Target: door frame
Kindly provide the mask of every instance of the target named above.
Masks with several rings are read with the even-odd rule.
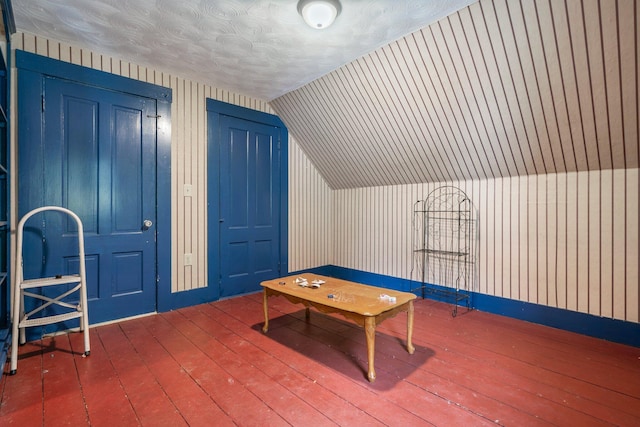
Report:
[[[206,99],[207,121],[207,216],[208,231],[207,240],[208,252],[207,256],[208,266],[208,293],[213,300],[219,300],[220,270],[220,258],[219,254],[220,232],[219,226],[220,214],[220,164],[219,152],[220,116],[228,116],[271,126],[278,128],[280,155],[280,267],[281,274],[286,274],[288,269],[288,130],[284,124],[278,116],[208,98]]]
[[[43,84],[45,76],[68,80],[78,83],[114,91],[121,92],[156,100],[157,117],[156,153],[156,308],[158,312],[174,309],[175,302],[171,292],[171,113],[172,89],[141,81],[57,60],[20,50],[16,50],[15,63],[18,73],[17,84],[18,124],[17,141],[17,168],[25,164],[41,164],[40,152],[21,152],[19,147],[27,141],[37,144],[41,143],[43,136],[42,114]],[[21,218],[27,211],[18,199],[16,212],[12,212],[12,218]],[[41,188],[45,185],[39,173],[34,179],[30,179],[28,185]],[[18,194],[18,174],[14,172],[15,186],[12,190]]]

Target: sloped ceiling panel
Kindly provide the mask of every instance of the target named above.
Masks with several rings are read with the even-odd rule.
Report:
[[[639,167],[638,133],[638,80],[640,49],[640,7],[633,0],[603,1],[483,0],[352,62],[299,89],[270,102],[330,186],[335,189],[427,182],[434,182],[607,169]]]

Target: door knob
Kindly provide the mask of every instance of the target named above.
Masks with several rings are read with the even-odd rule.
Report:
[[[143,229],[146,230],[152,227],[153,223],[151,220],[147,219],[146,218],[143,222]]]

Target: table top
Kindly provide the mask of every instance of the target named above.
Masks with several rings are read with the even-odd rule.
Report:
[[[402,305],[416,298],[415,294],[375,286],[371,286],[348,281],[309,273],[274,279],[262,282],[261,286],[271,289],[277,292],[293,296],[308,301],[335,308],[344,311],[348,311],[366,316],[375,316]],[[311,287],[314,281],[325,281],[317,288]],[[307,286],[301,286],[301,279],[306,279]],[[395,297],[394,303],[384,296]]]

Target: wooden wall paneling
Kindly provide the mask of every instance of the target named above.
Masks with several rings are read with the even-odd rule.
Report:
[[[488,111],[492,118],[492,125],[496,138],[490,137],[491,141],[496,141],[497,147],[493,151],[501,151],[510,176],[531,173],[527,168],[522,151],[522,147],[516,143],[517,135],[510,131],[512,122],[508,109],[507,101],[501,79],[494,77],[500,75],[494,50],[483,47],[491,45],[490,40],[480,6],[477,2],[459,13],[463,24],[463,30],[470,46],[471,56],[476,70],[479,76],[479,83],[482,89]]]
[[[600,211],[600,252],[599,256],[600,270],[600,290],[599,294],[600,298],[600,315],[609,318],[613,317],[613,259],[614,255],[613,250],[613,224],[615,219],[616,213],[613,209],[614,205],[613,193],[618,191],[618,186],[624,182],[616,183],[613,179],[614,175],[612,170],[604,170],[600,172],[600,195],[599,199]]]
[[[415,90],[417,107],[420,111],[429,147],[432,147],[430,158],[433,157],[437,166],[432,177],[428,182],[434,182],[442,180],[452,180],[457,176],[455,159],[452,155],[452,147],[446,142],[448,137],[442,124],[438,108],[433,98],[435,94],[431,85],[429,76],[426,70],[423,57],[421,53],[423,48],[422,44],[424,40],[421,34],[417,32],[398,42],[405,45],[411,59],[408,63],[412,77],[415,82]]]
[[[323,134],[323,144],[301,148],[296,140],[290,139],[290,270],[332,264],[399,277],[409,277],[411,260],[411,206],[441,184],[463,186],[479,210],[478,291],[636,322],[639,316],[638,265],[638,202],[640,187],[638,168],[638,81],[640,34],[627,28],[637,26],[640,7],[627,0],[600,3],[569,0],[563,3],[493,1],[481,1],[430,28],[424,29],[341,68],[336,73],[276,100],[274,105],[287,111],[300,139]],[[66,61],[171,87],[174,91],[172,110],[173,235],[174,291],[205,286],[206,210],[205,166],[206,134],[204,100],[207,96],[270,113],[269,103],[217,88],[213,88],[73,46],[27,34],[17,34],[13,46]],[[344,145],[353,139],[356,145],[344,152],[365,169],[360,172],[330,157],[332,144]],[[192,251],[195,262],[188,275],[183,262],[184,251]],[[580,171],[546,176],[536,174],[574,167]],[[191,201],[182,196],[184,182],[194,185]],[[341,135],[324,134],[326,126],[334,126]],[[564,156],[567,165],[557,166],[559,155]],[[354,182],[364,188],[346,190]],[[319,158],[320,171],[310,159]],[[339,102],[331,105],[323,94]],[[315,116],[325,117],[314,127]],[[417,176],[425,183],[411,184]],[[611,166],[628,168],[610,171]],[[603,168],[602,172],[583,172]]]
[[[569,270],[575,270],[575,264],[570,264],[568,258],[568,213],[569,195],[567,190],[569,174],[558,174],[556,186],[556,217],[555,228],[556,232],[555,259],[549,258],[549,263],[555,263],[555,289],[556,307],[566,309],[567,307],[567,297]]]
[[[312,228],[310,216],[310,210],[312,206],[308,196],[311,196],[309,178],[305,170],[301,170],[297,177],[299,181],[295,184],[298,188],[296,202],[294,209],[298,214],[296,218],[298,225],[296,228],[298,239],[298,245],[300,252],[300,264],[303,269],[309,267],[312,261],[311,252],[313,245],[313,241],[309,233]]]
[[[529,199],[530,247],[529,257],[530,279],[529,285],[530,301],[532,302],[544,304],[546,300],[547,279],[546,272],[546,241],[544,235],[546,226],[545,221],[546,206],[545,201],[545,197],[546,183],[548,175],[530,177],[528,199]]]
[[[577,237],[578,243],[578,279],[577,283],[578,311],[585,312],[589,312],[590,304],[590,290],[592,270],[590,264],[591,258],[591,248],[593,244],[590,233],[591,229],[590,224],[591,214],[590,209],[591,185],[589,173],[578,174],[578,213],[577,217],[578,225],[578,233]]]
[[[469,128],[460,105],[455,87],[455,77],[451,73],[451,62],[440,32],[437,28],[429,26],[421,31],[427,47],[425,59],[439,100],[443,107],[444,119],[453,137],[449,142],[455,146],[455,151],[465,169],[461,171],[467,174],[458,174],[458,179],[469,179],[474,176],[480,179],[488,176],[487,171],[483,168],[482,161],[475,150],[475,145],[470,133]]]
[[[527,282],[527,302],[538,303],[539,299],[539,285],[542,279],[539,275],[538,248],[538,215],[537,192],[539,183],[536,176],[529,176],[527,179],[526,193],[525,198],[527,202],[527,239],[528,243],[527,254],[527,267],[528,271]]]
[[[623,130],[622,141],[625,152],[625,168],[638,168],[640,144],[638,142],[640,137],[638,125],[640,112],[638,108],[638,81],[640,77],[638,73],[640,69],[640,32],[637,28],[640,21],[640,9],[635,1],[630,0],[618,2],[618,25],[620,57],[620,84]],[[636,27],[636,32],[623,30]]]
[[[184,241],[183,251],[177,254],[178,258],[184,260],[184,254],[189,253],[193,255],[194,243],[194,237],[193,233],[197,225],[193,221],[194,213],[196,206],[193,197],[186,197],[184,191],[184,185],[192,185],[192,171],[194,166],[193,151],[193,129],[191,126],[191,118],[195,112],[192,109],[192,92],[191,94],[192,81],[181,79],[180,90],[183,91],[182,103],[181,128],[183,129],[182,136],[182,151],[183,155],[180,167],[182,181],[177,193],[179,197],[178,204],[182,206],[184,222],[179,223],[182,227],[182,233]],[[183,267],[185,276],[184,281],[185,290],[194,288],[197,276],[195,267],[193,264],[189,266],[183,263]]]
[[[516,299],[520,299],[520,286],[521,282],[520,277],[520,233],[520,210],[519,195],[520,183],[521,177],[516,176],[509,179],[510,185],[510,210],[508,223],[510,236],[510,257],[509,262],[511,275],[510,278],[510,298]]]
[[[625,292],[626,302],[626,312],[625,319],[629,321],[640,322],[640,261],[640,221],[640,169],[631,169],[625,171],[626,181],[626,210],[625,214],[626,252]]]
[[[515,167],[513,160],[508,163],[501,145],[501,139],[497,133],[492,113],[495,106],[488,104],[484,86],[487,80],[486,70],[481,66],[483,79],[481,79],[476,59],[472,50],[478,47],[477,39],[473,38],[474,33],[467,35],[463,26],[460,14],[452,15],[446,20],[441,21],[443,28],[445,23],[449,24],[448,30],[445,40],[450,39],[456,41],[456,61],[465,71],[460,83],[469,85],[467,91],[470,95],[471,116],[477,123],[480,135],[480,144],[492,170],[492,176],[509,176],[515,174],[516,170],[509,170]],[[468,20],[469,15],[465,12],[465,16]],[[474,47],[470,46],[472,42]]]
[[[589,266],[588,285],[588,305],[587,312],[600,315],[601,311],[601,261],[600,256],[602,252],[601,223],[601,174],[599,171],[589,172],[587,177],[588,181],[588,232],[589,240],[587,261]]]
[[[327,185],[322,179],[291,136],[291,142],[289,152],[290,175],[289,198],[289,271],[296,271],[321,265],[330,264],[329,254],[333,252],[329,245],[332,240],[331,233],[333,226],[333,201]]]
[[[376,142],[376,137],[372,130],[373,123],[378,121],[368,116],[363,120],[356,119],[355,114],[368,106],[370,102],[363,102],[362,97],[354,86],[354,80],[345,77],[346,65],[336,72],[336,78],[321,80],[319,84],[327,82],[330,86],[326,93],[335,95],[326,97],[325,115],[333,118],[332,123],[340,123],[336,130],[344,141],[330,141],[334,144],[338,143],[342,148],[353,147],[350,154],[356,167],[350,168],[343,166],[344,171],[359,175],[360,182],[365,182],[365,176],[379,176],[376,180],[379,185],[389,184],[389,172],[394,173],[398,171],[382,170],[382,164],[369,147]],[[331,105],[336,99],[340,100],[336,107]],[[353,93],[359,94],[354,98]]]
[[[395,229],[395,224],[387,222],[387,219],[384,214],[385,210],[383,208],[388,201],[382,197],[383,193],[384,187],[369,187],[370,193],[369,203],[367,208],[371,213],[369,218],[370,226],[379,231],[375,233],[370,233],[371,245],[373,254],[371,267],[375,272],[376,267],[382,274],[389,275],[390,269],[389,261],[390,255],[381,243],[384,238],[386,233],[390,228]]]
[[[308,116],[311,113],[307,110],[302,110],[297,112],[297,114],[290,114],[288,126],[293,129],[295,129],[295,134],[296,138],[305,138],[309,136],[310,126],[304,126],[303,123],[307,121],[312,122]],[[289,96],[280,98],[280,101],[288,111],[296,111],[294,107],[289,108],[289,101],[293,106],[292,98],[298,97],[299,93],[293,93]],[[313,145],[306,146],[307,153],[315,156],[319,155],[319,149]],[[290,130],[290,136],[292,133]]]
[[[367,230],[364,229],[363,220],[363,213],[362,208],[364,196],[363,192],[363,188],[359,188],[350,190],[352,196],[347,203],[348,207],[347,211],[353,220],[354,228],[353,240],[347,244],[350,250],[350,268],[356,269],[361,265],[363,270],[367,271],[365,263],[363,261],[363,254],[366,253],[366,247],[365,238],[367,234]]]
[[[407,268],[411,262],[412,252],[411,237],[412,227],[411,229],[412,214],[411,210],[406,208],[408,206],[413,206],[414,199],[411,195],[411,186],[395,186],[391,187],[395,194],[399,195],[396,200],[394,212],[394,218],[398,219],[400,223],[400,232],[397,236],[394,252],[397,254],[395,262],[396,276],[410,278],[410,275],[402,275],[407,272]]]
[[[474,237],[475,241],[475,251],[476,255],[475,262],[473,266],[473,292],[479,292],[481,288],[479,271],[480,265],[486,255],[481,252],[482,236],[481,226],[484,214],[480,209],[481,201],[482,198],[481,191],[480,181],[474,180],[466,180],[463,190],[470,197],[476,212],[477,217],[476,230]]]
[[[173,97],[175,109],[172,112],[172,124],[175,124],[175,130],[172,125],[172,169],[174,172],[172,179],[175,183],[173,187],[172,195],[173,203],[172,220],[176,226],[171,228],[175,231],[173,235],[175,239],[173,244],[175,249],[173,260],[173,266],[172,270],[174,277],[172,283],[174,292],[185,290],[186,274],[184,263],[184,258],[181,254],[185,253],[185,246],[187,243],[183,235],[186,220],[183,207],[183,194],[184,178],[182,165],[184,164],[184,111],[185,93],[181,86],[183,86],[183,80],[174,76],[172,80]]]
[[[344,234],[337,236],[337,241],[339,241],[340,250],[342,257],[339,261],[341,266],[350,267],[353,265],[351,257],[352,257],[352,252],[349,243],[353,244],[356,231],[356,227],[355,218],[351,215],[346,215],[348,206],[347,205],[347,201],[353,197],[350,190],[340,190],[335,212],[336,216],[336,222],[344,224]]]
[[[441,139],[444,148],[447,152],[447,162],[452,163],[456,178],[457,177],[469,178],[473,175],[471,171],[473,167],[464,156],[464,151],[459,145],[461,140],[459,132],[457,131],[455,119],[437,71],[431,51],[434,48],[429,44],[434,42],[426,29],[421,31],[414,33],[417,47],[421,53],[422,59],[420,63],[421,74],[429,97],[429,100],[433,105],[432,111],[436,112],[437,123],[442,135]]]
[[[452,175],[447,171],[439,147],[438,138],[432,125],[428,125],[427,117],[433,113],[428,111],[423,98],[423,86],[421,77],[418,73],[415,62],[414,53],[409,45],[408,40],[414,42],[414,38],[404,38],[391,45],[398,62],[398,66],[405,82],[403,86],[403,94],[408,102],[407,114],[415,133],[413,142],[416,151],[420,153],[416,161],[423,178],[420,182],[431,182],[447,178],[452,180]]]
[[[298,236],[297,225],[301,222],[298,217],[299,213],[298,205],[299,201],[297,196],[299,192],[293,190],[298,188],[298,184],[294,185],[290,184],[287,190],[289,203],[289,209],[288,226],[289,230],[288,239],[288,246],[290,250],[289,269],[294,272],[299,269],[298,264],[300,257],[300,251],[303,249],[298,247],[297,243],[299,240]],[[299,163],[296,159],[299,157],[298,150],[297,151],[294,143],[290,145],[288,155],[288,161],[290,165],[289,172],[289,179],[291,183],[300,183],[299,175],[300,171]],[[293,136],[290,136],[290,140],[293,140]]]
[[[411,52],[407,50],[407,42],[396,42],[389,45],[389,49],[384,52],[391,57],[387,58],[393,66],[392,70],[401,89],[399,94],[404,101],[400,103],[402,109],[398,112],[401,118],[406,120],[405,125],[410,134],[407,142],[412,161],[415,165],[420,182],[427,182],[436,180],[442,177],[443,173],[438,163],[433,161],[434,157],[432,151],[433,143],[426,137],[428,130],[424,128],[423,118],[417,112],[421,111],[416,99],[416,82],[408,65],[411,59]],[[435,175],[432,171],[438,171]]]
[[[290,250],[289,269],[292,271],[298,271],[305,263],[300,260],[304,259],[304,247],[301,243],[302,241],[298,227],[302,222],[300,215],[302,204],[300,196],[304,192],[300,190],[302,179],[302,162],[300,161],[302,154],[295,143],[289,147],[289,164],[291,165],[289,169],[289,179],[291,183],[288,188],[289,210],[289,217],[288,222],[289,228],[288,243]],[[289,140],[293,140],[292,135]]]
[[[489,260],[492,259],[492,254],[488,252],[489,248],[488,240],[489,232],[487,222],[489,219],[487,212],[488,201],[486,198],[488,180],[478,180],[476,191],[478,196],[477,201],[477,206],[479,213],[479,222],[478,251],[481,255],[478,260],[478,268],[479,292],[489,294],[489,290],[493,287],[490,276],[488,278],[488,268]]]
[[[557,188],[558,182],[558,174],[550,174],[545,177],[545,185],[544,189],[545,193],[541,195],[544,199],[544,204],[545,210],[541,212],[544,217],[544,231],[545,251],[546,257],[540,261],[545,265],[546,275],[546,287],[545,304],[554,307],[558,307],[557,288],[557,283],[556,281],[558,268],[566,268],[566,266],[560,266],[557,262],[557,250],[559,237],[557,233],[557,228],[559,219],[558,214]]]
[[[376,213],[372,208],[372,187],[366,187],[361,190],[362,202],[358,209],[360,215],[361,229],[361,233],[362,237],[359,241],[363,242],[363,246],[359,252],[365,255],[366,259],[364,264],[366,267],[366,271],[371,271],[375,272],[379,271],[379,265],[375,263],[375,258],[374,235],[380,234],[377,232],[372,232],[378,230],[375,228],[375,219]]]
[[[193,182],[194,186],[193,190],[198,204],[197,212],[197,228],[199,236],[208,236],[207,209],[208,204],[207,197],[207,165],[206,161],[207,157],[207,122],[206,99],[209,91],[205,85],[198,84],[197,88],[195,105],[198,112],[196,122],[196,128],[198,132],[196,151],[195,155],[198,161],[197,173]],[[203,287],[208,286],[207,239],[200,237],[197,241],[196,251],[194,258],[198,272],[197,287]],[[284,145],[288,141],[283,141]]]
[[[478,222],[477,251],[478,255],[477,264],[478,291],[484,293],[489,293],[489,289],[493,288],[492,278],[488,274],[488,266],[492,258],[492,254],[488,253],[489,247],[487,224],[489,217],[487,214],[489,201],[486,199],[488,180],[473,180],[471,187],[473,196],[467,193],[470,198],[478,202],[474,202],[478,213]],[[456,181],[448,183],[439,183],[438,186],[445,185],[451,185],[456,186]]]
[[[389,275],[391,270],[390,265],[390,254],[382,243],[383,241],[387,240],[387,234],[390,229],[395,230],[396,224],[389,222],[384,207],[390,200],[383,198],[385,187],[370,188],[369,187],[370,197],[367,209],[371,214],[368,218],[370,225],[376,232],[370,234],[372,252],[373,252],[371,267],[373,271],[377,270],[386,275]]]
[[[533,62],[522,15],[517,3],[500,1],[492,4],[482,4],[484,22],[490,38],[489,43],[496,52],[496,59],[498,63],[498,73],[505,96],[510,119],[509,128],[520,152],[524,157],[527,168],[527,174],[534,174],[545,173],[547,166],[545,162],[545,155],[548,151],[538,127],[536,110],[538,98],[531,91],[526,84],[525,76],[534,74]],[[516,8],[511,14],[509,8]]]
[[[313,130],[323,144],[338,144],[342,152],[338,159],[328,160],[335,156],[329,151],[324,151],[326,147],[317,147],[323,150],[323,157],[327,158],[332,172],[346,180],[360,181],[361,169],[349,168],[346,165],[357,161],[357,157],[354,153],[355,132],[353,127],[360,125],[355,122],[343,121],[342,117],[346,114],[343,109],[343,100],[344,90],[333,90],[334,79],[317,80],[311,83],[310,89],[305,101],[317,104],[312,108],[316,113],[317,117],[311,118],[310,122],[316,122]],[[328,139],[329,129],[339,135],[334,141]],[[329,105],[328,94],[332,94],[336,102],[333,108]],[[338,143],[341,138],[345,138],[351,143],[345,144]]]
[[[396,58],[398,48],[396,42],[379,49],[380,54],[372,56],[378,61],[373,61],[380,76],[380,80],[384,89],[381,93],[385,100],[386,110],[390,128],[394,130],[396,140],[393,149],[398,155],[397,165],[403,170],[408,170],[410,176],[420,177],[419,181],[426,181],[425,169],[419,160],[422,156],[417,152],[416,142],[418,138],[416,134],[417,127],[410,114],[411,109],[406,106],[410,89],[407,89],[406,81],[398,66]],[[405,178],[404,183],[410,183],[411,179]]]
[[[563,146],[572,147],[572,152],[575,164],[575,170],[580,171],[588,170],[588,163],[584,137],[582,120],[576,80],[574,55],[571,43],[570,27],[568,21],[566,2],[550,2],[551,15],[547,18],[553,23],[553,29],[556,36],[555,41],[557,48],[560,73],[555,80],[556,84],[561,83],[565,98],[566,120],[561,122],[563,131],[568,133],[568,138],[564,138]]]
[[[345,229],[346,225],[338,213],[341,206],[342,206],[341,199],[343,196],[343,190],[333,190],[333,204],[334,226],[332,236],[332,250],[333,254],[332,259],[332,264],[342,266],[346,257],[343,248],[343,237],[346,231]]]
[[[625,280],[626,266],[628,261],[627,256],[627,237],[626,233],[627,197],[627,175],[625,169],[617,169],[613,171],[611,194],[612,202],[611,206],[612,220],[611,228],[612,238],[610,253],[612,265],[611,282],[611,317],[619,319],[623,319],[627,316],[625,312],[626,306],[626,285]]]
[[[524,133],[524,126],[519,105],[519,98],[517,94],[517,88],[511,70],[511,61],[518,57],[517,52],[514,47],[513,37],[506,37],[510,34],[501,31],[500,20],[507,16],[507,25],[509,22],[508,15],[502,15],[498,17],[494,4],[481,2],[482,16],[489,38],[489,43],[494,53],[497,66],[497,73],[493,75],[495,79],[499,79],[506,103],[504,108],[507,115],[505,119],[505,127],[515,149],[516,162],[521,162],[524,166],[518,173],[528,175],[538,173],[531,148],[527,137]]]
[[[590,81],[588,83],[592,93],[593,101],[594,117],[596,129],[596,139],[591,142],[598,146],[598,152],[600,164],[599,169],[608,169],[612,168],[612,164],[610,142],[608,130],[607,89],[605,71],[603,61],[602,29],[600,19],[600,2],[586,2],[583,4],[584,10],[585,30],[587,43]]]
[[[331,129],[340,132],[341,136],[352,131],[350,127],[345,127],[336,123],[336,110],[340,109],[340,103],[336,101],[336,105],[333,109],[327,104],[326,94],[328,91],[326,87],[328,83],[324,81],[315,81],[310,84],[309,91],[303,93],[303,102],[313,104],[311,110],[313,113],[313,117],[309,117],[301,126],[311,126],[309,131],[319,136],[318,141],[321,145],[336,141],[328,141],[326,130]],[[344,152],[342,145],[340,158],[333,159],[332,153],[324,148],[326,146],[320,145],[313,147],[316,152],[319,151],[321,158],[325,159],[328,168],[327,172],[335,176],[339,176],[342,180],[353,179],[360,172],[352,168],[347,168],[347,163],[355,160],[351,151],[351,144],[349,144]],[[337,91],[334,95],[337,101],[342,95],[342,91]]]
[[[578,294],[579,296],[578,284],[580,280],[586,281],[582,274],[585,271],[584,258],[580,256],[584,253],[581,249],[581,245],[586,244],[580,240],[587,237],[584,233],[579,239],[579,232],[584,231],[581,227],[579,207],[580,205],[579,201],[580,195],[578,173],[570,173],[566,174],[567,184],[566,188],[567,196],[567,233],[567,279],[566,283],[567,291],[567,303],[566,308],[574,311],[578,311]]]
[[[463,155],[473,159],[474,168],[478,173],[477,178],[481,179],[501,175],[495,156],[488,156],[483,143],[482,130],[482,123],[470,86],[469,75],[466,71],[466,63],[460,56],[460,51],[449,24],[449,19],[444,19],[429,27],[429,32],[435,43],[438,61],[443,68],[440,74],[446,83],[446,92],[451,95],[449,102],[457,117],[457,127],[461,135],[460,143],[463,149]]]
[[[355,182],[363,180],[360,176],[362,172],[368,165],[363,168],[347,168],[345,164],[358,162],[362,164],[368,161],[368,153],[358,149],[356,136],[358,131],[354,129],[362,125],[358,122],[344,117],[349,114],[349,110],[345,108],[345,97],[349,93],[341,88],[342,82],[338,79],[331,77],[312,82],[310,89],[311,99],[307,98],[307,102],[313,100],[318,105],[313,108],[318,111],[318,116],[313,119],[317,123],[314,130],[320,137],[323,143],[338,144],[341,148],[341,155],[333,163],[332,172],[345,176],[345,179],[350,179]],[[330,141],[328,135],[329,128],[335,132],[336,140]],[[350,142],[347,144],[343,143],[344,139]],[[325,155],[333,155],[329,151]],[[358,157],[360,150],[363,154]]]
[[[575,75],[577,95],[577,108],[580,118],[581,129],[584,141],[576,140],[577,133],[574,133],[574,144],[578,142],[584,144],[586,154],[587,170],[600,168],[600,158],[596,137],[595,109],[594,109],[589,65],[590,57],[587,42],[587,30],[583,15],[582,0],[566,0],[565,5],[567,12],[567,22],[569,33],[573,63],[573,74]]]
[[[504,71],[505,76],[508,72],[510,83],[513,88],[513,99],[510,107],[512,116],[514,120],[515,131],[518,135],[519,148],[525,159],[529,160],[528,170],[536,174],[540,174],[552,171],[545,162],[531,103],[531,98],[534,93],[539,82],[534,81],[535,75],[528,76],[522,66],[528,62],[527,57],[531,55],[532,50],[530,41],[526,29],[525,23],[521,21],[523,14],[518,3],[506,1],[494,2],[495,11],[501,38],[504,48],[508,69]],[[534,63],[540,63],[540,59],[536,58]],[[530,66],[525,69],[534,69]]]
[[[363,207],[365,195],[364,192],[364,188],[352,189],[353,198],[351,200],[348,211],[355,221],[355,233],[353,242],[349,245],[351,249],[351,261],[350,268],[357,268],[361,265],[363,270],[367,271],[366,256],[368,247],[366,241],[368,236],[363,219],[364,219]]]
[[[357,195],[355,194],[353,189],[343,191],[342,195],[341,206],[337,211],[338,215],[338,221],[344,221],[346,226],[347,234],[342,239],[343,250],[345,256],[343,265],[349,268],[356,268],[356,263],[354,258],[356,249],[352,246],[360,244],[357,238],[359,236],[358,223],[357,218],[354,216],[351,205],[355,203]]]
[[[383,184],[388,185],[395,181],[410,182],[407,168],[403,167],[399,154],[395,147],[394,141],[400,138],[390,122],[390,116],[382,100],[382,92],[378,83],[374,80],[372,61],[367,58],[362,58],[354,63],[354,67],[348,65],[342,68],[349,70],[349,74],[344,76],[359,89],[360,99],[359,111],[366,111],[367,120],[366,125],[372,132],[368,137],[372,144],[378,144],[381,153],[384,158],[393,159],[390,163],[391,168],[387,170],[388,176]],[[418,166],[421,176],[429,176],[431,169]],[[429,142],[423,139],[414,141],[423,146],[427,146]],[[377,135],[384,135],[384,138],[377,138]],[[380,161],[381,166],[387,162]],[[385,168],[380,172],[384,174]]]
[[[384,232],[384,236],[381,240],[380,244],[385,250],[388,259],[387,264],[387,274],[396,277],[403,277],[405,263],[402,261],[402,269],[399,268],[400,260],[404,258],[408,260],[407,253],[408,246],[403,247],[400,243],[404,236],[407,223],[406,218],[398,209],[403,202],[402,199],[403,194],[398,187],[387,186],[383,188],[382,201],[382,206],[387,206],[384,210],[385,224],[388,224],[388,228]]]
[[[612,168],[625,168],[625,160],[623,130],[622,123],[624,119],[621,102],[621,92],[622,88],[620,77],[621,73],[620,60],[621,48],[619,39],[620,31],[618,27],[619,23],[618,14],[619,2],[601,2],[599,6],[601,17],[602,42],[606,99],[608,136]]]
[[[505,231],[503,215],[505,211],[505,206],[503,203],[504,179],[498,178],[489,181],[493,181],[493,201],[494,199],[493,227],[494,232],[493,241],[493,252],[494,254],[493,267],[495,287],[494,295],[499,296],[505,296],[503,269],[503,261],[505,254],[503,244],[503,235]]]
[[[519,228],[519,241],[520,245],[518,249],[519,257],[518,263],[520,271],[519,284],[519,300],[524,301],[528,301],[529,295],[529,264],[528,260],[529,240],[529,211],[527,195],[529,176],[522,176],[518,178],[519,189],[518,187],[519,216],[518,220]]]

